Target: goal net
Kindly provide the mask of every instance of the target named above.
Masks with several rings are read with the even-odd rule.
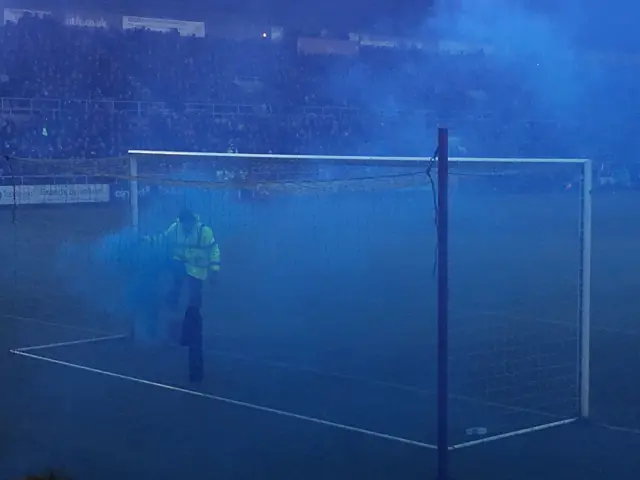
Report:
[[[221,271],[204,281],[202,307],[206,370],[215,372],[199,388],[239,401],[428,447],[436,445],[436,258],[435,195],[431,175],[437,166],[432,158],[298,156],[132,151],[129,157],[111,161],[110,166],[70,166],[73,175],[46,188],[5,184],[2,191],[4,224],[12,226],[12,235],[3,237],[5,258],[13,267],[3,272],[2,291],[11,298],[10,315],[65,324],[69,329],[44,329],[35,343],[52,344],[86,338],[86,330],[96,332],[96,342],[50,348],[45,353],[71,363],[169,385],[184,385],[183,352],[172,343],[172,322],[181,318],[163,302],[173,280],[165,265],[167,252],[144,243],[165,231],[186,208],[213,231],[221,252]],[[589,163],[580,160],[492,159],[450,159],[450,262],[449,377],[450,444],[455,448],[569,422],[588,413],[588,308],[590,208],[585,196],[590,178]],[[98,342],[115,334],[127,335],[133,330],[142,342]]]

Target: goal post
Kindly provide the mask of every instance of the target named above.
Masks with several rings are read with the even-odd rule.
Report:
[[[579,301],[580,301],[579,318],[580,331],[579,368],[580,408],[579,413],[581,418],[586,419],[590,417],[590,360],[591,356],[590,349],[591,327],[591,285],[592,263],[592,201],[593,179],[593,163],[588,160],[583,163],[582,175],[583,177],[581,190],[580,235],[581,259]]]
[[[479,418],[451,426],[450,448],[458,448],[560,425],[589,416],[592,163],[586,159],[450,157],[448,178],[453,180],[450,200],[452,311],[449,339],[451,348],[450,395],[452,418],[474,410]],[[243,216],[248,223],[260,216],[261,232],[274,228],[286,228],[289,236],[299,224],[298,242],[326,240],[341,231],[350,240],[339,243],[333,237],[330,241],[341,257],[350,251],[383,249],[362,232],[370,227],[366,222],[392,225],[398,232],[390,237],[398,250],[394,274],[416,279],[434,295],[427,301],[417,300],[398,321],[398,331],[410,335],[424,334],[422,349],[432,350],[431,365],[435,364],[435,280],[430,274],[436,240],[430,172],[437,173],[433,157],[292,155],[130,150],[131,219],[134,227],[146,230],[145,210],[154,205],[166,214],[186,205],[218,211],[209,218],[216,225]],[[139,189],[145,184],[175,185],[172,199],[160,192],[158,200],[146,199],[147,205],[140,204]],[[428,364],[420,382],[436,376]],[[406,357],[413,351],[406,339],[401,339]],[[269,255],[281,256],[275,244],[269,246]],[[307,267],[315,272],[323,267],[310,261]],[[477,268],[479,278],[469,278],[467,271]],[[484,283],[491,283],[503,294],[494,294]],[[356,309],[355,295],[344,304]],[[415,255],[416,261],[404,260],[403,253]],[[361,268],[361,275],[372,275],[372,269]],[[282,304],[274,310],[288,316]],[[324,259],[337,269],[337,259]],[[409,291],[415,288],[408,282],[402,287]],[[391,383],[403,383],[406,379],[392,379]],[[237,239],[238,234],[221,233]],[[242,237],[245,247],[252,242]]]

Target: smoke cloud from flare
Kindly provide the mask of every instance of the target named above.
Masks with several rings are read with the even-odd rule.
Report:
[[[553,120],[576,121],[581,118],[580,104],[592,94],[595,86],[594,72],[589,66],[585,53],[574,46],[573,37],[577,25],[572,24],[564,17],[540,14],[511,2],[500,0],[476,1],[465,0],[455,15],[436,21],[436,27],[440,32],[441,37],[448,37],[465,44],[483,47],[487,54],[486,60],[495,67],[496,74],[519,80],[520,84],[530,95],[535,112]]]

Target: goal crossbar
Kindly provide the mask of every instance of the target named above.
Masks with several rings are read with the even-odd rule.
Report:
[[[207,157],[272,160],[306,160],[310,161],[317,160],[365,163],[369,162],[376,163],[416,164],[432,162],[432,157],[396,156],[353,156],[319,155],[272,154],[210,152],[175,151],[129,150],[128,155],[170,156],[193,157]],[[479,157],[449,157],[449,161],[453,162],[476,163],[496,163],[561,164],[585,164],[590,163],[590,159],[576,158],[501,158]]]

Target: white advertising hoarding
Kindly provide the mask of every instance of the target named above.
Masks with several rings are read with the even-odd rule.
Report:
[[[161,32],[168,32],[175,30],[182,36],[188,36],[205,37],[205,23],[201,22],[153,18],[129,16],[123,16],[122,20],[123,22],[122,27],[124,30],[137,29],[144,29]]]
[[[25,205],[29,204],[102,203],[110,202],[110,186],[106,184],[61,184],[59,185],[16,185],[18,186],[4,185],[0,186],[0,205]]]
[[[24,16],[29,15],[42,18],[53,14],[49,11],[26,9],[8,8],[4,8],[4,24],[9,22],[16,23]]]

